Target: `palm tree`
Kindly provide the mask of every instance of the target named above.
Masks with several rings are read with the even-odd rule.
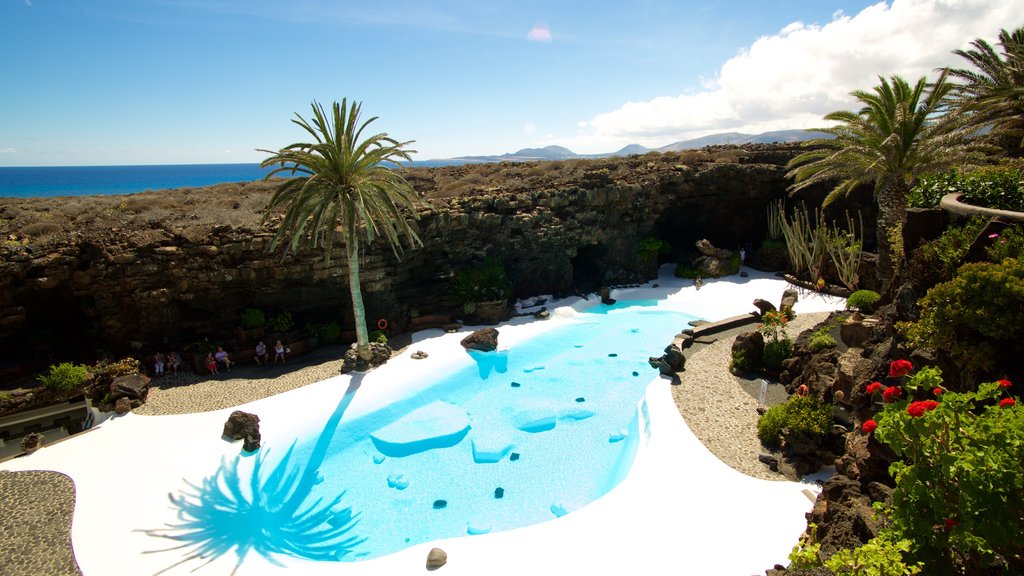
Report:
[[[908,193],[921,173],[944,170],[950,166],[971,161],[979,153],[974,145],[964,139],[965,128],[960,115],[947,112],[947,98],[954,86],[947,81],[947,74],[943,71],[933,85],[923,76],[913,86],[897,75],[888,80],[879,76],[880,83],[870,91],[855,91],[851,93],[863,106],[859,111],[835,111],[823,118],[839,124],[820,130],[833,135],[833,139],[815,139],[806,144],[817,148],[801,154],[789,161],[787,175],[796,181],[789,189],[794,192],[816,185],[837,183],[823,202],[825,206],[861,186],[872,185],[879,210],[877,233],[880,275],[885,280],[890,280],[902,254],[899,245],[893,251],[893,241],[898,243],[904,220]]]
[[[956,87],[955,95],[961,106],[970,111],[975,126],[991,128],[989,137],[1006,150],[1009,155],[1018,157],[1024,154],[1024,28],[1019,28],[1011,33],[1004,29],[1000,31],[998,44],[1002,47],[1002,56],[996,52],[995,48],[983,39],[977,39],[970,44],[975,48],[971,50],[955,50],[954,53],[966,59],[977,70],[949,69],[950,76],[965,81],[964,85]]]
[[[274,251],[281,242],[286,242],[286,254],[304,246],[322,249],[329,263],[334,240],[340,236],[345,243],[359,359],[367,363],[371,357],[364,305],[360,288],[359,257],[361,235],[369,245],[378,235],[388,241],[397,257],[401,253],[403,236],[413,247],[423,244],[406,218],[418,218],[415,208],[419,198],[412,186],[391,168],[401,160],[408,160],[414,151],[404,148],[412,142],[399,142],[382,133],[364,137],[364,131],[377,117],[360,123],[360,103],[353,102],[349,107],[345,98],[341,103],[333,102],[331,116],[327,116],[319,102],[312,102],[313,117],[310,123],[298,113],[292,121],[309,133],[315,142],[292,144],[278,151],[260,150],[272,155],[260,164],[261,168],[277,166],[266,175],[266,180],[278,175],[294,176],[281,183],[269,202],[263,217],[264,223],[281,208],[286,211],[269,248]]]

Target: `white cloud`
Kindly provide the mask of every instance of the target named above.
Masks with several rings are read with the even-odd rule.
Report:
[[[541,42],[551,42],[553,38],[549,26],[543,22],[537,22],[527,34],[527,39],[532,41]]]
[[[1024,11],[1024,0],[894,0],[891,4],[880,2],[851,17],[838,11],[827,25],[793,22],[774,35],[762,37],[723,64],[715,78],[703,81],[701,91],[625,104],[580,123],[581,131],[575,137],[550,140],[579,152],[611,151],[631,142],[656,147],[680,140],[726,131],[754,133],[783,129],[821,127],[825,113],[856,107],[850,91],[868,90],[878,83],[878,77],[898,74],[912,82],[922,76],[935,77],[934,69],[947,65],[966,66],[966,61],[951,53],[979,37],[993,40],[1001,28],[1011,28]]]
[[[10,147],[6,147],[4,148],[0,148],[0,154],[15,154],[19,152],[14,148]]]
[[[534,134],[536,131],[536,125],[533,123],[526,123],[523,128],[524,132],[527,134]]]

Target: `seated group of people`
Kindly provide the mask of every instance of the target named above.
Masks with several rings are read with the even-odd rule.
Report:
[[[235,362],[230,357],[228,353],[219,345],[216,352],[212,353],[208,353],[205,359],[205,365],[211,374],[218,374],[221,368],[230,371]],[[256,346],[254,360],[258,366],[267,366],[270,362],[268,349],[264,342],[260,341]],[[273,363],[286,363],[286,355],[289,351],[278,339],[274,346],[273,351],[275,355]]]
[[[182,357],[175,351],[171,351],[165,354],[158,351],[153,355],[153,366],[155,376],[161,376],[166,373],[177,374],[177,370],[182,362]]]
[[[269,354],[266,346],[264,342],[260,341],[256,347],[254,360],[255,359],[257,365],[264,366],[269,365]],[[279,362],[286,363],[286,353],[291,351],[284,347],[281,340],[277,340],[274,346],[273,350],[275,354],[274,363],[275,365]]]

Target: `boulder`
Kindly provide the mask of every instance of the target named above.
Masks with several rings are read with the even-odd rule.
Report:
[[[260,419],[257,415],[238,410],[231,413],[224,425],[222,436],[236,440],[243,439],[252,436],[259,438],[259,423]]]
[[[715,248],[708,240],[702,239],[695,244],[702,255],[694,260],[694,266],[703,276],[718,277],[723,275],[728,271],[731,261],[732,255],[729,250],[719,249]]]
[[[764,337],[760,332],[756,331],[742,333],[737,335],[732,346],[732,355],[735,356],[738,352],[743,352],[748,360],[749,360],[755,365],[760,364],[764,349]]]
[[[427,353],[423,351],[417,350],[410,355],[411,358],[419,360],[420,359],[424,359],[428,357]]]
[[[376,366],[382,365],[388,361],[392,354],[392,349],[387,344],[379,342],[371,342],[369,345],[371,357],[368,362],[359,357],[357,350],[357,344],[353,343],[351,347],[344,353],[342,361],[341,373],[347,373],[355,370],[364,371]]]
[[[498,330],[494,328],[483,328],[475,331],[463,339],[460,343],[466,350],[474,350],[488,352],[496,350],[498,345]]]
[[[261,444],[261,435],[258,429],[247,431],[247,432],[244,438],[243,447],[243,451],[248,452],[253,452],[259,449]]]
[[[127,413],[132,410],[132,402],[127,396],[123,396],[116,400],[114,406],[114,410],[117,414],[122,415]]]
[[[112,398],[116,398],[126,397],[133,399],[144,400],[148,393],[149,385],[149,377],[140,374],[116,376],[110,384],[110,394]]]
[[[793,309],[798,300],[798,293],[796,289],[788,288],[783,293],[779,308],[780,310]]]
[[[871,339],[879,323],[877,318],[869,317],[865,317],[858,315],[853,315],[840,325],[840,336],[842,340],[848,347],[861,348]]]
[[[437,548],[432,548],[428,554],[426,561],[426,566],[428,570],[434,570],[446,564],[447,560],[447,554],[443,549]]]
[[[776,311],[776,307],[769,302],[760,298],[758,298],[753,301],[753,304],[759,311],[758,317],[762,317],[767,313]]]

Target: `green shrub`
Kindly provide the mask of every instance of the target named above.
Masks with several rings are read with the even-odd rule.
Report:
[[[680,278],[693,279],[700,275],[700,271],[692,267],[688,263],[678,262],[675,269],[675,276]]]
[[[783,339],[766,341],[762,359],[765,366],[772,368],[781,368],[783,361],[791,356],[793,346],[792,342],[788,337]]]
[[[908,196],[908,205],[912,207],[930,208],[936,206],[945,194],[957,192],[962,194],[962,201],[974,205],[998,209],[1017,211],[1024,211],[1024,188],[1020,183],[1024,178],[1024,169],[1012,164],[988,167],[962,174],[953,171],[935,175],[923,175]]]
[[[242,327],[247,330],[263,327],[267,321],[264,313],[262,310],[255,308],[248,308],[243,311],[241,318]]]
[[[319,323],[310,322],[306,324],[305,332],[308,336],[317,338],[320,345],[326,345],[334,343],[339,337],[341,332],[341,328],[339,323],[335,321]]]
[[[826,435],[832,426],[832,413],[831,406],[823,403],[816,398],[809,396],[794,396],[783,403],[769,408],[759,419],[757,427],[757,436],[763,444],[770,447],[778,447],[783,431],[787,429],[790,433],[803,434],[813,437],[822,437]]]
[[[1001,262],[1007,258],[1024,259],[1024,228],[1018,225],[1006,227],[987,249],[986,254],[989,260],[993,262]]]
[[[729,367],[730,372],[737,374],[749,372],[755,368],[754,362],[744,350],[737,350],[732,353],[732,355]]]
[[[941,199],[946,194],[958,191],[957,175],[955,171],[938,174],[927,174],[920,176],[917,185],[909,191],[907,199],[909,207],[920,208],[933,208],[938,206]]]
[[[953,357],[969,368],[985,371],[996,369],[1001,360],[1018,357],[1024,341],[1024,260],[1007,259],[1000,263],[973,263],[962,266],[953,280],[933,286],[919,302],[920,317],[917,322],[898,323],[897,327],[907,338],[910,345],[917,347],[934,347],[948,350]]]
[[[939,368],[922,368],[905,383],[906,398],[886,405],[878,417],[874,437],[897,455],[890,469],[897,482],[889,506],[882,509],[895,539],[911,541],[910,559],[923,562],[925,574],[1024,574],[1024,547],[1019,536],[1024,532],[1024,477],[1020,472],[1020,463],[1024,461],[1024,412],[1019,399],[1011,397],[1009,381],[983,383],[973,392],[958,393],[947,390],[936,396],[932,391],[943,387]]]
[[[460,271],[453,280],[451,290],[452,296],[457,304],[486,301],[507,299],[511,294],[512,285],[500,260],[493,257],[488,257],[481,264]]]
[[[142,370],[141,362],[137,359],[132,357],[127,357],[115,362],[111,363],[100,361],[92,369],[93,376],[97,384],[105,385],[110,383],[115,378],[121,376],[141,374]]]
[[[874,312],[876,305],[880,298],[880,294],[871,290],[858,290],[850,295],[847,300],[847,309],[855,309],[868,314]]]
[[[951,279],[963,261],[968,249],[985,225],[987,219],[978,216],[970,218],[965,224],[959,226],[949,226],[940,237],[921,246],[919,265],[924,266],[926,270],[940,282]]]
[[[640,243],[637,255],[642,259],[648,259],[660,255],[664,255],[670,253],[671,249],[671,245],[666,241],[650,237],[645,237]]]
[[[386,335],[383,331],[378,330],[371,333],[370,337],[370,341],[379,343],[384,344],[388,344],[388,339]]]
[[[295,324],[291,313],[287,312],[282,312],[271,317],[268,322],[267,325],[272,332],[287,332],[292,330]]]
[[[48,389],[60,392],[70,392],[75,390],[89,379],[89,371],[88,367],[65,362],[57,365],[50,365],[48,374],[37,376],[40,383]]]
[[[810,339],[809,344],[810,350],[813,352],[818,352],[822,350],[837,347],[837,343],[834,337],[826,331],[819,331],[814,333]]]

